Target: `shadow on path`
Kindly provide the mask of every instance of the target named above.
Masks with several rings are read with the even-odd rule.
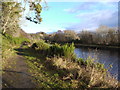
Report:
[[[58,73],[61,79],[64,75],[65,77],[69,72],[69,71],[65,69],[61,69],[54,65],[54,63],[52,61],[46,60],[47,55],[40,51],[34,51],[36,50],[29,48],[25,48],[27,49],[14,49],[16,50],[18,55],[25,56],[31,56],[36,58],[37,59],[32,61],[35,62],[35,61],[41,64],[45,67],[44,70],[44,71],[48,72],[52,75],[56,73]]]
[[[36,87],[36,83],[32,81],[36,80],[35,79],[32,75],[28,70],[31,69],[27,66],[26,61],[26,60],[23,56],[17,55],[13,56],[15,57],[9,58],[11,62],[10,64],[9,62],[9,66],[11,67],[7,67],[3,70],[2,70],[4,73],[2,75],[3,84],[2,82],[3,88],[7,88],[5,87],[10,88],[12,87],[17,88],[34,88]],[[6,86],[4,85],[7,84]]]

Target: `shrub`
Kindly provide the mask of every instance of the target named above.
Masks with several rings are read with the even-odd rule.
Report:
[[[38,41],[40,42],[36,42],[37,48],[35,49],[40,50],[47,50],[50,46],[50,45],[46,43],[42,40]]]
[[[104,64],[99,63],[95,63],[95,67],[99,70],[105,72],[103,71],[107,71],[107,70],[104,66]]]
[[[14,37],[10,35],[8,35],[6,34],[4,38],[8,40],[11,44],[18,45],[20,45],[23,41],[27,41],[30,42],[29,39],[21,37]]]
[[[81,65],[85,64],[85,62],[83,58],[77,58],[76,61],[79,65]]]
[[[48,55],[51,56],[55,56],[53,55],[58,56],[62,56],[62,49],[60,45],[55,43],[55,44],[51,46],[48,50]]]
[[[64,58],[71,59],[76,58],[75,53],[74,55],[74,50],[75,48],[73,43],[70,45],[66,44],[61,46],[59,44],[55,44],[51,46],[50,47],[48,51],[48,55],[51,56],[61,56],[59,57],[63,56]]]
[[[70,59],[75,58],[75,54],[74,51],[75,47],[73,42],[71,45],[66,44],[62,46],[63,54],[64,57]]]

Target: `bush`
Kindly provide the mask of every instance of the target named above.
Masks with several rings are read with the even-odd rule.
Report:
[[[46,50],[50,47],[50,45],[46,43],[42,40],[40,40],[40,41],[35,43],[37,47],[35,48],[38,50],[43,50],[41,51]]]
[[[20,45],[23,41],[27,41],[30,42],[29,39],[21,37],[14,37],[10,35],[8,35],[6,34],[4,38],[5,39],[7,39],[11,44],[16,45]]]
[[[46,53],[50,56],[62,56],[63,54],[63,53],[62,49],[60,45],[55,43],[55,44],[51,46],[48,50],[48,53]]]
[[[55,57],[54,56],[62,57],[62,56],[67,59],[75,59],[76,57],[74,51],[75,48],[73,43],[70,45],[66,44],[61,46],[61,45],[54,43],[56,44],[52,45],[46,43],[42,40],[38,42],[37,42],[32,45],[32,48],[35,48],[36,50],[43,51],[49,56]]]
[[[77,58],[76,61],[79,65],[84,65],[85,63],[84,59],[82,58]]]
[[[74,51],[75,47],[73,42],[71,45],[66,44],[62,46],[63,54],[64,57],[70,59],[71,59],[75,58],[75,54]]]
[[[48,51],[48,55],[51,56],[61,56],[59,57],[63,56],[68,59],[72,59],[75,58],[74,50],[75,48],[73,43],[70,45],[66,44],[61,46],[59,44],[55,44],[51,46],[50,47]]]
[[[104,65],[105,64],[97,63],[96,62],[95,66],[98,70],[103,71],[107,71],[107,70]]]

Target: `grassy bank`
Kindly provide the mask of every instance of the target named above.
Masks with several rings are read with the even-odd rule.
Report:
[[[7,59],[11,57],[15,57],[14,56],[16,53],[14,49],[15,48],[19,48],[22,42],[25,41],[30,41],[28,39],[20,37],[13,37],[9,35],[5,34],[7,35],[1,35],[2,41],[1,45],[2,43],[2,66],[3,68],[8,65],[9,65],[9,62],[12,62],[10,61],[8,62]]]
[[[118,86],[118,81],[112,77],[110,75],[105,68],[103,64],[97,63],[94,62],[94,59],[89,57],[85,60],[84,60],[81,58],[76,58],[75,54],[74,53],[74,44],[70,45],[67,44],[63,45],[56,44],[50,45],[44,42],[45,41],[41,41],[36,43],[36,47],[28,48],[26,47],[22,49],[16,49],[17,53],[20,55],[22,55],[27,58],[27,62],[30,68],[30,72],[32,72],[35,79],[36,79],[35,82],[37,82],[38,86],[38,87],[43,88],[78,88],[82,89],[87,88],[117,88]]]
[[[117,88],[118,86],[118,81],[111,76],[110,75],[107,71],[103,64],[97,63],[95,63],[93,58],[89,57],[85,60],[84,60],[81,58],[77,58],[74,52],[75,47],[73,43],[71,44],[67,44],[61,45],[56,43],[54,44],[50,44],[46,43],[42,40],[36,42],[32,44],[31,43],[31,47],[25,45],[20,48],[22,42],[25,41],[31,41],[29,40],[24,38],[18,37],[20,38],[14,37],[12,37],[8,35],[4,36],[2,36],[4,41],[2,44],[3,46],[2,51],[3,49],[3,55],[2,53],[3,60],[3,64],[4,66],[9,65],[8,61],[6,61],[7,59],[8,58],[15,55],[16,54],[20,55],[26,58],[28,66],[30,67],[29,72],[33,73],[32,74],[32,76],[37,84],[37,88],[78,88],[82,89],[89,88]]]
[[[117,49],[115,50],[120,49],[120,46],[118,45],[119,46],[115,45],[104,45],[92,44],[86,44],[74,43],[75,47],[79,47],[77,48],[82,47],[93,48],[97,49],[95,48],[100,49]],[[63,45],[67,43],[67,42],[65,43],[66,42],[62,42],[58,44],[60,44]],[[68,44],[73,44],[70,42],[69,41]],[[51,42],[53,44],[56,42]]]

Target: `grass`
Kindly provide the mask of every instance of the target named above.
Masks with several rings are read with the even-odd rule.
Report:
[[[115,88],[119,87],[117,85],[118,82],[108,74],[106,69],[105,69],[103,64],[93,62],[95,60],[89,57],[85,60],[84,60],[81,58],[73,58],[76,60],[72,60],[68,58],[64,58],[64,56],[59,56],[47,57],[47,55],[36,50],[29,48],[24,48],[24,49],[20,51],[18,49],[18,53],[26,57],[28,60],[27,62],[31,69],[30,68],[30,73],[31,71],[36,79],[35,83],[36,82],[38,83],[38,87],[43,88],[82,88],[80,89],[89,88]],[[60,48],[63,46],[56,46]]]
[[[15,54],[21,55],[27,58],[27,63],[29,66],[30,67],[29,72],[31,72],[33,77],[35,78],[35,82],[37,83],[38,88],[78,88],[82,89],[89,88],[115,88],[119,87],[117,85],[118,81],[113,78],[108,74],[106,69],[105,69],[103,64],[97,63],[96,64],[92,58],[90,58],[90,57],[85,60],[84,60],[81,58],[76,58],[74,52],[74,44],[70,45],[66,44],[65,45],[61,45],[57,44],[51,45],[48,44],[43,41],[36,42],[36,43],[38,47],[34,48],[34,49],[27,46],[23,47],[22,48],[22,49],[19,48],[20,44],[24,41],[27,41],[27,39],[21,38],[17,38],[9,36],[5,35],[7,36],[2,36],[4,41],[2,45],[4,46],[3,49],[3,58],[5,59],[9,57],[10,55]],[[6,58],[4,57],[7,56]]]
[[[31,69],[30,68],[30,72],[32,72],[34,77],[36,78],[36,81],[34,81],[38,83],[38,87],[43,88],[60,88],[65,87],[65,88],[69,87],[69,82],[65,82],[61,80],[61,76],[66,74],[66,71],[65,70],[57,69],[57,67],[53,65],[51,61],[47,60],[46,59],[44,55],[40,55],[36,53],[35,55],[35,52],[37,52],[32,50],[32,53],[31,51],[30,53],[31,49],[24,49],[21,51],[18,50],[18,52],[25,56],[28,60],[27,62]]]
[[[9,58],[14,56],[15,54],[16,56],[16,53],[14,49],[15,48],[19,48],[22,42],[25,41],[30,41],[28,39],[19,37],[12,37],[12,36],[5,34],[7,35],[1,35],[2,41],[4,41],[0,44],[2,44],[2,60],[3,58],[2,62],[3,66],[2,64],[3,68],[9,64],[7,60]]]

